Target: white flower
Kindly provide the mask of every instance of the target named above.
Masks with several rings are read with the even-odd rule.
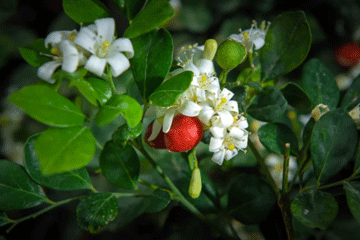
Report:
[[[279,189],[282,189],[283,172],[284,156],[282,155],[272,154],[268,154],[265,159],[265,163],[269,169],[270,173]],[[288,181],[290,181],[294,178],[297,167],[296,159],[292,156],[290,156],[289,163],[289,170]]]
[[[215,125],[219,127],[225,128],[230,126],[234,122],[233,115],[237,115],[239,111],[238,110],[238,103],[233,100],[229,100],[233,97],[234,93],[225,88],[222,91],[218,89],[209,94],[208,101],[202,105],[202,110],[198,117],[204,124],[209,125],[211,119],[211,125]]]
[[[224,159],[229,160],[238,154],[238,150],[243,150],[247,147],[248,139],[248,132],[244,128],[248,127],[247,119],[242,116],[241,115],[239,119],[235,118],[235,122],[231,126],[227,128],[222,128],[214,126],[210,128],[211,134],[212,132],[213,137],[211,137],[209,147],[209,151],[214,153],[212,160],[222,166]]]
[[[121,52],[125,52],[129,58],[133,57],[134,53],[133,47],[131,41],[127,38],[119,38],[114,41],[115,27],[115,22],[113,18],[105,18],[101,19],[95,20],[95,24],[90,25],[81,29],[73,41],[82,47],[92,53],[85,65],[84,68],[101,77],[104,72],[107,63],[109,63],[111,67],[112,76],[118,76],[130,67],[130,63],[127,57]]]
[[[265,37],[268,29],[270,25],[269,22],[266,27],[265,25],[265,21],[263,21],[258,29],[257,25],[256,21],[253,21],[253,23],[251,26],[251,28],[241,32],[241,28],[240,30],[240,34],[232,34],[228,37],[235,40],[242,44],[244,44],[248,51],[252,53],[254,44],[255,46],[255,50],[259,50],[265,43]]]

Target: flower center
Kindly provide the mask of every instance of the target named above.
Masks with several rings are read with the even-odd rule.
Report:
[[[111,43],[109,41],[105,40],[105,42],[104,40],[100,46],[99,46],[97,50],[98,50],[96,55],[101,58],[107,57],[106,56],[109,52],[109,48],[111,45]]]
[[[233,149],[234,151],[235,146],[232,144],[228,146],[228,150],[232,151]]]
[[[51,53],[52,54],[58,56],[60,55],[59,51],[56,47],[52,47],[50,51]]]
[[[75,38],[77,34],[76,32],[71,32],[69,38],[70,41],[73,41]]]

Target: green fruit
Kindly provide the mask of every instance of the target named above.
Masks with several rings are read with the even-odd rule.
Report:
[[[218,48],[215,57],[216,61],[221,68],[227,71],[228,71],[236,67],[246,59],[247,53],[245,46],[236,41],[232,39],[228,39],[222,43]]]

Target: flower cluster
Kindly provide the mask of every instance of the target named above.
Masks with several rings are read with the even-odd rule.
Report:
[[[113,18],[95,19],[95,23],[81,28],[78,33],[77,30],[67,31],[56,31],[49,34],[45,39],[45,47],[48,48],[51,44],[51,55],[46,55],[52,58],[52,61],[47,62],[40,66],[37,73],[40,78],[50,83],[54,83],[55,81],[52,76],[56,69],[61,66],[62,70],[71,73],[75,72],[78,67],[84,66],[84,68],[100,77],[104,73],[107,62],[111,67],[111,72],[114,77],[118,76],[130,67],[129,58],[133,57],[134,53],[133,47],[131,41],[127,38],[115,38],[115,22]]]
[[[239,150],[243,150],[247,147],[248,135],[248,131],[244,129],[248,127],[247,119],[239,112],[238,103],[231,99],[235,94],[226,88],[221,89],[218,79],[215,74],[213,61],[203,57],[208,55],[204,50],[204,46],[193,45],[182,49],[182,54],[177,58],[179,67],[168,75],[173,76],[183,71],[192,71],[194,76],[190,86],[177,100],[175,104],[166,108],[155,106],[152,111],[156,114],[156,119],[152,127],[152,133],[148,140],[154,140],[160,132],[167,133],[171,128],[173,122],[174,116],[180,114],[191,117],[197,117],[201,122],[205,130],[209,129],[212,135],[209,145],[209,151],[214,153],[212,160],[220,165],[226,160],[233,158],[237,154]]]

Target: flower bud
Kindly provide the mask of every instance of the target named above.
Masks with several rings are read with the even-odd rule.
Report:
[[[201,192],[202,186],[201,180],[200,169],[197,167],[193,169],[189,187],[189,194],[191,197],[192,198],[198,198]]]
[[[209,60],[213,60],[217,50],[218,45],[215,39],[209,39],[205,41],[204,47],[203,58]]]
[[[232,39],[228,39],[222,43],[218,48],[215,57],[216,61],[221,68],[227,71],[228,71],[236,67],[246,59],[247,53],[245,46]]]

